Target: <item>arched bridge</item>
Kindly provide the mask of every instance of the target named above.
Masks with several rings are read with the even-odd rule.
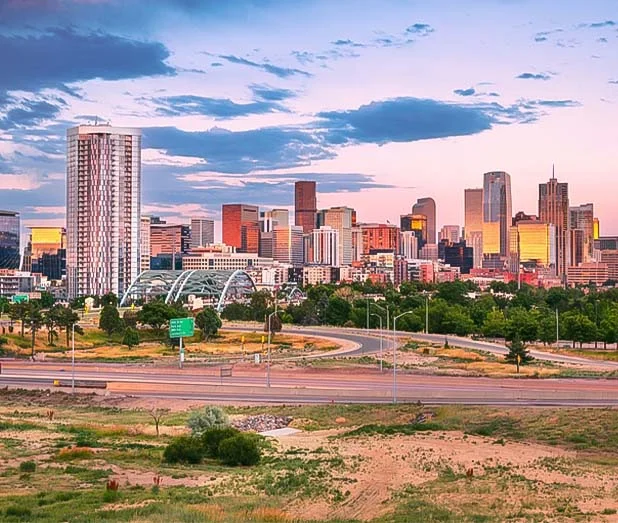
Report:
[[[227,303],[245,298],[256,290],[255,284],[250,276],[244,270],[187,270],[183,271],[163,270],[148,270],[143,272],[133,281],[120,302],[120,307],[125,306],[132,301],[141,299],[147,301],[154,298],[165,297],[165,303],[170,303],[185,299],[191,295],[202,298],[216,307],[216,311],[221,312]]]

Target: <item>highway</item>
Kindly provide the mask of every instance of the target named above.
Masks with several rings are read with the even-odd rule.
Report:
[[[74,369],[78,387],[89,384],[107,387],[105,393],[149,397],[194,399],[210,402],[257,403],[389,403],[393,400],[431,404],[546,405],[561,406],[618,406],[618,380],[600,379],[503,379],[410,374],[385,370],[382,374],[376,369],[321,369],[276,365],[271,369],[268,387],[266,366],[247,363],[234,364],[231,377],[220,377],[220,367],[206,366],[188,361],[183,370],[169,366],[128,364],[78,363]],[[0,386],[52,389],[54,380],[59,380],[64,391],[71,383],[71,364],[53,362],[3,361]],[[363,331],[334,330],[327,328],[301,328],[303,334],[336,338],[345,342],[344,352],[350,356],[379,351],[379,338],[374,330],[369,336]],[[449,337],[449,343],[486,351],[486,343]],[[445,337],[436,335],[431,341],[443,342]],[[497,344],[490,349],[505,349]],[[410,333],[400,333],[407,337]]]

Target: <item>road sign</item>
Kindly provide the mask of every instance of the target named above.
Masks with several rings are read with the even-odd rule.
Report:
[[[194,318],[174,318],[170,319],[169,338],[176,338],[189,337],[194,335]]]
[[[25,303],[29,302],[29,296],[26,294],[18,294],[13,296],[12,296],[11,300],[13,304],[20,303]]]

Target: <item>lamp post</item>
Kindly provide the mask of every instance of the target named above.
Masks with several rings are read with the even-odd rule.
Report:
[[[392,391],[393,399],[393,403],[397,403],[397,392],[396,355],[396,348],[397,350],[396,341],[396,323],[397,319],[408,314],[413,314],[415,311],[407,311],[398,315],[393,318],[393,393]]]
[[[372,316],[376,316],[379,320],[380,328],[380,372],[384,371],[383,370],[383,323],[382,318],[379,314],[373,313],[372,312]]]
[[[557,307],[555,311],[556,325],[556,345],[558,348],[559,344],[559,313]]]
[[[268,319],[268,330],[267,353],[267,387],[271,386],[270,374],[271,360],[271,333],[272,335],[271,321],[272,317],[280,312],[277,309],[278,302],[279,301],[275,300],[275,311],[269,314]]]
[[[76,323],[73,323],[71,328],[72,332],[72,393],[76,392],[75,391],[75,329]]]

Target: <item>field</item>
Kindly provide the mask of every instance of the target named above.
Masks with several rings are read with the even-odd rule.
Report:
[[[165,335],[149,329],[139,329],[141,344],[132,348],[122,345],[122,334],[114,334],[109,337],[97,328],[86,328],[83,335],[76,335],[75,343],[77,360],[91,361],[128,362],[134,361],[145,362],[157,360],[172,360],[178,358],[178,347],[171,346]],[[221,330],[218,336],[202,342],[197,335],[185,340],[185,352],[188,359],[202,360],[249,356],[256,353],[264,353],[267,344],[263,332],[238,332]],[[335,350],[341,347],[337,344],[326,339],[281,333],[272,337],[271,349],[274,357],[281,355],[300,355],[315,352]],[[36,336],[35,352],[39,358],[64,360],[71,358],[71,351],[67,349],[64,334],[51,347],[47,342],[47,333],[43,331]],[[5,335],[9,342],[3,347],[7,353],[24,357],[31,355],[31,334],[27,332],[23,339],[16,333]]]
[[[186,432],[186,419],[196,404],[178,400],[152,403],[156,400],[27,391],[0,390],[0,521],[111,521],[151,522],[244,521],[264,522],[295,521],[453,522],[546,521],[618,521],[618,410],[584,409],[443,407],[433,408],[417,405],[293,406],[228,408],[228,414],[238,418],[267,413],[293,416],[292,426],[303,430],[295,435],[268,439],[261,464],[251,468],[228,468],[210,460],[194,466],[164,465],[161,452],[172,436]],[[149,411],[153,406],[166,409],[158,437]],[[118,491],[109,493],[104,486],[110,478],[119,481]]]

